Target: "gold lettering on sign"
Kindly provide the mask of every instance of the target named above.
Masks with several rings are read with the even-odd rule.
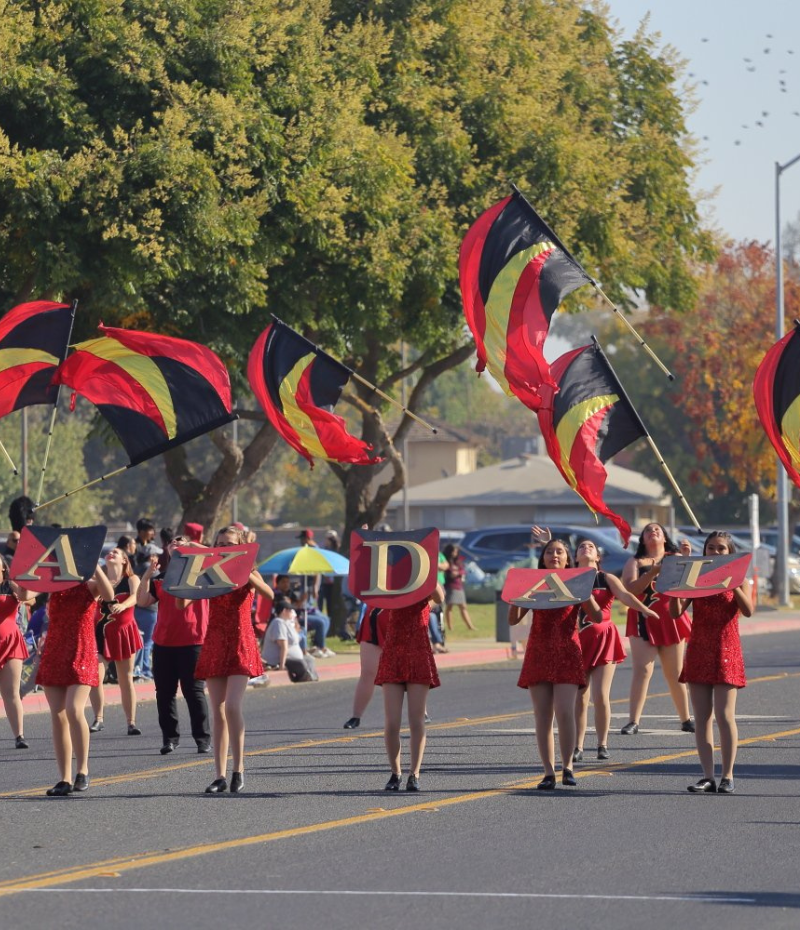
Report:
[[[224,564],[241,556],[242,552],[212,553],[207,551],[189,554],[180,553],[180,557],[185,560],[181,576],[178,582],[174,585],[174,589],[197,588],[211,589],[220,588],[235,588],[235,582],[227,575],[223,569]],[[218,557],[220,561],[213,565],[205,567],[204,563],[210,556]],[[203,576],[209,580],[205,586],[198,583]]]
[[[58,568],[58,573],[53,576],[52,581],[71,581],[79,583],[84,579],[78,571],[68,535],[64,534],[58,537],[29,569],[25,574],[17,576],[16,581],[42,581],[40,577],[36,575],[36,571],[41,568]],[[55,561],[47,561],[51,554],[55,554]]]
[[[422,545],[409,541],[388,541],[384,540],[366,541],[362,544],[371,550],[370,571],[370,589],[362,592],[362,597],[388,595],[399,595],[411,593],[418,589],[428,577],[430,570],[430,557]],[[411,562],[411,569],[409,581],[404,587],[397,589],[388,589],[388,553],[391,546],[402,547],[408,552]]]
[[[727,590],[732,580],[732,576],[730,576],[720,583],[709,585],[701,585],[697,583],[700,576],[701,569],[703,565],[713,564],[713,559],[702,559],[704,560],[689,561],[679,560],[678,562],[683,568],[683,574],[680,580],[670,589],[675,590],[686,590],[690,589],[699,590]]]
[[[531,600],[538,593],[542,593],[549,591],[553,594],[548,600],[553,603],[580,603],[582,599],[574,596],[569,590],[559,576],[554,573],[550,573],[543,578],[527,591],[515,600],[520,601]]]

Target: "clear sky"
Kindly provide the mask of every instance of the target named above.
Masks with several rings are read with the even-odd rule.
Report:
[[[649,31],[660,33],[663,43],[673,46],[687,62],[685,82],[694,85],[697,107],[688,120],[689,129],[702,145],[702,163],[694,184],[695,191],[717,192],[704,211],[705,218],[735,240],[775,241],[775,161],[785,164],[800,153],[800,0],[606,0],[612,18],[626,35],[631,35],[649,12]],[[781,182],[781,213],[784,223],[796,220],[800,212],[800,161],[783,174]]]

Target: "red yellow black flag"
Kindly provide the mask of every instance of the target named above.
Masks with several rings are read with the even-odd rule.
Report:
[[[550,456],[569,486],[578,493],[592,511],[606,516],[619,530],[627,545],[631,530],[629,524],[604,503],[603,496],[607,475],[604,465],[610,458],[639,438],[647,437],[647,431],[602,350],[596,343],[565,353],[552,364],[551,373],[558,386],[557,394],[547,390],[538,414],[539,424]]]
[[[370,456],[371,446],[348,433],[344,419],[334,414],[333,410],[352,374],[351,370],[324,352],[281,321],[275,319],[259,337],[251,350],[248,362],[248,380],[267,417],[283,438],[313,466],[315,457],[343,463],[374,464],[382,459]]]
[[[800,488],[800,329],[796,323],[794,329],[774,345],[766,354],[756,372],[753,388],[756,409],[763,428],[792,481]]]

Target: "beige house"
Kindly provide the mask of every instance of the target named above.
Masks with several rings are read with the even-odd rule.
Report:
[[[409,477],[408,486],[412,487],[441,479],[473,473],[477,467],[477,446],[464,436],[448,428],[435,423],[437,430],[435,434],[419,424],[413,423],[404,442],[398,451],[405,457]],[[374,480],[377,485],[386,479],[379,471],[379,477]],[[392,423],[389,430],[391,436],[398,425]]]
[[[486,526],[527,523],[544,525],[558,523],[588,525],[594,522],[593,516],[579,496],[569,488],[549,457],[542,455],[522,455],[510,460],[463,474],[456,474],[409,487],[407,491],[410,527],[435,526],[442,530],[468,530]],[[659,484],[637,472],[610,463],[605,466],[608,475],[604,498],[609,507],[622,516],[634,527],[653,521],[671,525],[672,501]],[[403,492],[393,495],[386,517],[392,527],[403,528]]]

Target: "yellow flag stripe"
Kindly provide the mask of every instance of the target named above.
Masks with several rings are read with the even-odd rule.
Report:
[[[571,452],[577,435],[582,426],[597,413],[619,400],[619,396],[615,394],[592,397],[572,407],[560,421],[556,430],[556,434],[561,452],[561,466],[573,489],[577,484],[577,480],[569,461]]]
[[[794,465],[800,468],[800,451],[798,447],[800,440],[800,396],[792,402],[784,413],[781,422],[781,434],[784,445]]]
[[[30,348],[7,348],[5,349],[0,349],[0,370],[6,370],[21,365],[38,362],[53,365],[59,365],[60,359],[48,353],[38,349]]]
[[[124,371],[144,389],[157,406],[163,419],[167,436],[171,439],[177,435],[177,418],[171,393],[164,377],[160,370],[150,357],[133,352],[117,340],[109,337],[102,337],[75,345],[75,350],[85,352],[116,365]]]
[[[512,257],[499,274],[493,283],[485,307],[486,327],[484,335],[484,342],[488,367],[491,374],[498,382],[507,395],[513,396],[504,374],[504,370],[507,353],[508,328],[511,308],[515,291],[520,277],[529,263],[543,253],[554,248],[553,243],[546,241],[537,243]]]
[[[328,456],[309,417],[301,411],[297,404],[296,396],[300,380],[309,364],[314,360],[315,356],[313,352],[300,358],[282,382],[279,391],[285,417],[300,438],[301,442],[312,456],[327,459]]]

